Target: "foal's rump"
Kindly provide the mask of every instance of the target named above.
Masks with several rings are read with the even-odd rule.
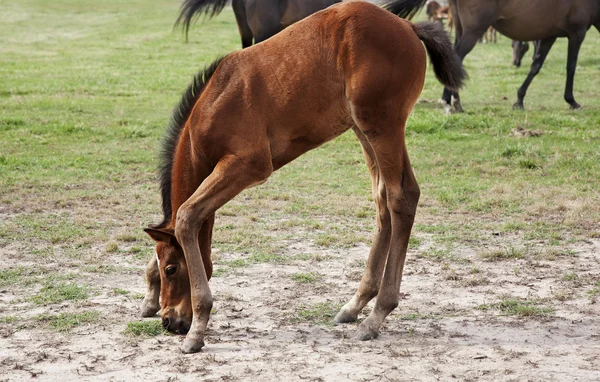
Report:
[[[448,37],[440,26],[426,23],[413,25],[374,5],[364,2],[353,2],[333,6],[295,24],[264,42],[231,54],[223,60],[200,100],[203,105],[194,112],[202,114],[192,119],[204,122],[199,129],[211,129],[211,134],[200,134],[213,138],[202,152],[211,152],[211,147],[223,147],[222,135],[250,137],[267,145],[273,162],[273,169],[277,169],[303,153],[336,137],[352,127],[358,120],[379,118],[381,123],[406,118],[415,104],[423,86],[426,67],[425,51],[420,40],[424,42],[433,64],[436,75],[445,86],[459,88],[465,75],[462,66],[452,51]],[[362,110],[359,116],[353,110]]]

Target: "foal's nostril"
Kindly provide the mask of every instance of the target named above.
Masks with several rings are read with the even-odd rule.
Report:
[[[162,320],[162,324],[165,329],[168,329],[170,324],[170,321],[168,317],[164,317]]]

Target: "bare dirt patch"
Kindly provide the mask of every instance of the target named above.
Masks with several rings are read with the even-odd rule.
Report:
[[[1,288],[2,326],[0,333],[0,369],[2,380],[17,381],[25,379],[54,380],[73,378],[89,380],[340,380],[503,380],[588,381],[600,379],[600,309],[597,302],[599,281],[600,243],[597,239],[571,245],[568,256],[526,254],[522,257],[490,261],[473,248],[463,248],[452,252],[461,258],[448,259],[428,255],[426,241],[410,252],[402,288],[403,298],[398,309],[388,318],[377,341],[361,342],[354,339],[355,324],[332,326],[328,314],[349,298],[358,284],[355,275],[360,272],[369,249],[365,244],[346,250],[326,250],[300,243],[289,243],[286,263],[249,263],[242,267],[231,268],[210,282],[216,299],[207,337],[207,346],[200,354],[184,355],[178,350],[182,337],[163,334],[153,337],[136,337],[125,333],[127,322],[142,321],[137,316],[144,285],[141,265],[138,272],[87,273],[84,278],[92,296],[83,302],[67,302],[42,309],[14,301],[27,298],[27,287],[5,286]],[[98,311],[101,319],[61,332],[36,319],[41,310],[52,314],[77,311]],[[546,309],[531,315],[520,315],[503,309],[502,302],[517,301]],[[6,248],[1,250],[5,268],[16,264],[15,251]],[[217,254],[222,263],[247,256],[242,254]],[[112,254],[101,261],[118,265]],[[314,278],[291,277],[299,274],[320,275]]]

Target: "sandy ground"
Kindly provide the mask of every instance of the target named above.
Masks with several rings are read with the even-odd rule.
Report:
[[[525,259],[485,262],[464,248],[462,261],[448,263],[421,256],[411,249],[401,290],[403,298],[398,309],[388,317],[378,339],[362,343],[353,338],[357,324],[335,326],[298,319],[298,311],[319,303],[341,304],[350,298],[356,287],[369,247],[361,245],[346,251],[327,251],[291,243],[289,253],[314,253],[316,259],[285,264],[255,264],[233,270],[210,280],[215,302],[204,349],[199,354],[185,355],[179,351],[182,336],[131,337],[123,333],[126,323],[137,319],[140,298],[110,294],[114,287],[143,293],[145,288],[141,270],[114,274],[89,274],[88,281],[100,292],[83,303],[53,307],[54,311],[91,309],[103,312],[101,323],[80,326],[67,333],[60,333],[41,326],[3,325],[0,335],[0,381],[41,380],[126,380],[171,381],[179,380],[318,381],[430,381],[600,381],[600,309],[590,292],[590,283],[600,280],[600,239],[577,243],[573,254],[544,260]],[[492,305],[504,297],[539,299],[554,309],[554,314],[538,317],[520,317],[503,314],[496,309],[481,309],[484,304]],[[25,310],[15,299],[17,293],[9,287],[0,293],[3,315],[17,314],[33,316],[41,309]],[[318,281],[304,284],[291,280],[290,274],[315,272],[323,276]],[[578,282],[563,280],[566,269],[577,273]],[[219,254],[220,259],[234,259],[244,255]],[[3,248],[4,258],[12,259],[11,248]]]

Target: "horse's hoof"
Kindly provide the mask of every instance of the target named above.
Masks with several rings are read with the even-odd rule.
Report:
[[[462,106],[459,101],[455,101],[453,104],[454,108],[454,112],[457,113],[464,113]]]
[[[141,307],[141,317],[146,318],[155,316],[158,311],[160,310],[160,306],[154,306],[149,304],[147,305],[143,303]]]
[[[192,338],[191,339],[189,336],[185,338],[181,347],[181,351],[186,354],[195,353],[199,352],[204,346],[204,342],[202,339]]]
[[[513,110],[524,110],[524,107],[522,103],[516,102],[513,106]]]
[[[575,103],[571,104],[570,109],[573,110],[582,110],[581,104],[580,106],[578,103],[574,102]]]
[[[370,328],[367,326],[360,325],[356,335],[356,338],[361,341],[365,341],[377,338],[379,334],[377,330]]]
[[[357,320],[357,316],[343,310],[340,310],[337,314],[334,319],[334,323],[336,324],[351,323],[356,321]]]

